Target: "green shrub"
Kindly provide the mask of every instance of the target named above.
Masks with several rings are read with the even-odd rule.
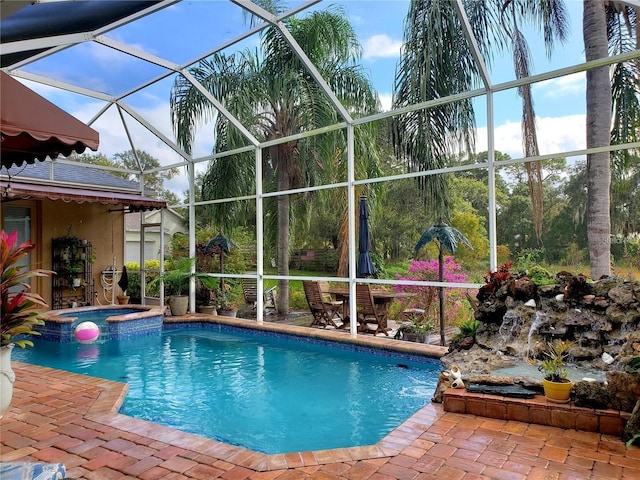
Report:
[[[454,339],[459,339],[469,337],[475,338],[476,336],[477,330],[481,324],[481,322],[477,320],[473,319],[468,319],[461,321],[458,325],[459,332],[455,336],[454,334]]]

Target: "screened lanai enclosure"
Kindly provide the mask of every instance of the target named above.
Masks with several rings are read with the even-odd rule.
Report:
[[[345,284],[353,298],[359,281],[389,288],[406,285],[474,290],[482,283],[483,274],[515,258],[576,267],[595,277],[610,273],[610,252],[639,232],[640,168],[638,161],[638,58],[635,29],[637,0],[620,1],[617,12],[606,10],[601,2],[472,0],[211,1],[1,1],[1,69],[101,133],[98,154],[111,160],[130,150],[134,163],[94,162],[88,166],[134,178],[142,185],[160,174],[172,208],[184,213],[188,226],[188,254],[195,257],[198,232],[205,227],[226,234],[248,252],[245,271],[224,271],[224,279],[253,278],[264,291],[265,281],[278,282],[279,309],[289,309],[289,284],[308,275]],[[399,260],[425,266],[438,259],[438,241],[414,253],[422,232],[442,222],[463,234],[473,248],[460,243],[452,259],[457,266],[442,279],[385,269]],[[368,200],[372,256],[378,276],[359,278],[357,274],[359,198]],[[304,274],[292,262],[323,253],[334,259],[331,268]],[[54,171],[59,165],[87,161],[87,154],[47,160]],[[263,298],[258,294],[257,318],[263,322]],[[197,293],[191,281],[191,307]]]

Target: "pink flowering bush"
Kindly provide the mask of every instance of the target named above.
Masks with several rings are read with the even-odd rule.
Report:
[[[435,319],[439,318],[438,303],[438,286],[417,286],[398,285],[394,288],[398,292],[412,292],[416,295],[402,300],[402,309],[416,308],[425,309],[425,316]],[[466,304],[464,292],[461,288],[444,288],[445,321],[446,325],[454,325],[466,311]],[[398,280],[438,281],[438,259],[432,259],[427,261],[419,260],[412,260],[409,266],[407,276],[395,275]],[[462,271],[462,267],[454,261],[453,257],[446,256],[443,266],[443,281],[461,283],[467,281],[467,274]]]

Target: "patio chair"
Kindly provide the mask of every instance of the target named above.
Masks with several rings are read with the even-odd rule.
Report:
[[[257,308],[258,295],[257,284],[257,280],[242,278],[241,283],[245,302],[252,305],[254,310]],[[264,290],[263,297],[263,303],[264,309],[271,308],[275,311],[277,311],[276,286]]]
[[[388,337],[387,318],[387,312],[385,307],[380,305],[376,305],[369,284],[356,284],[356,303],[357,317],[361,333],[372,331],[366,327],[369,324],[375,324],[376,328],[373,334],[383,333]]]
[[[336,300],[334,296],[329,292],[330,287],[328,281],[317,281],[322,295],[323,301],[325,303],[331,304],[335,309],[343,308],[345,302],[341,300]]]
[[[317,325],[324,328],[329,324],[339,329],[344,323],[339,312],[340,308],[324,301],[318,282],[314,281],[303,281],[303,286],[307,302],[313,316],[312,327]],[[336,320],[340,320],[341,325],[336,324]]]

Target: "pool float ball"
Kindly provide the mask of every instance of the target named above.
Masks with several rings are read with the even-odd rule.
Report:
[[[100,330],[98,326],[94,323],[90,321],[84,321],[75,327],[74,335],[76,339],[79,343],[92,343],[98,338],[100,334]]]

